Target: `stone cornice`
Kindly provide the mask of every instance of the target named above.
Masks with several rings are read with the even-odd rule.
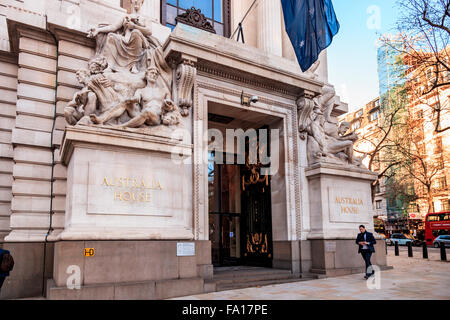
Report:
[[[166,58],[171,59],[175,58],[182,53],[197,57],[198,61],[197,66],[200,71],[227,77],[236,77],[247,82],[252,82],[259,86],[263,85],[270,89],[296,96],[300,95],[305,89],[317,95],[321,93],[324,83],[307,77],[300,72],[296,72],[291,70],[299,70],[295,63],[284,58],[273,55],[267,54],[259,49],[216,35],[185,25],[179,24],[172,33],[163,46]]]
[[[347,177],[356,178],[363,180],[376,181],[378,176],[377,173],[372,172],[365,168],[360,168],[355,166],[347,165],[341,165],[329,163],[318,163],[305,168],[305,174],[308,179],[315,178],[321,175],[330,175]]]
[[[88,47],[95,48],[96,45],[95,40],[87,37],[87,32],[83,32],[72,29],[67,28],[59,25],[49,23],[48,27],[50,31],[54,34],[58,41],[65,40],[70,42],[75,43]]]
[[[19,41],[21,37],[25,37],[55,45],[55,41],[51,34],[47,30],[32,26],[24,24],[23,23],[11,20],[7,20],[8,29],[9,37],[11,45],[11,52],[18,54],[19,50]]]
[[[99,144],[104,149],[112,148],[113,149],[131,149],[137,151],[155,151],[165,153],[174,153],[178,155],[189,156],[192,154],[192,145],[183,143],[181,139],[179,140],[171,139],[162,135],[150,135],[137,132],[137,130],[127,129],[118,129],[101,127],[85,126],[67,126],[64,133],[61,150],[60,148],[61,161],[67,166],[73,152],[75,144],[87,148],[91,145],[95,145],[97,149]]]

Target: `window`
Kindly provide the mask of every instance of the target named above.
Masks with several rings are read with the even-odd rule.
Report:
[[[430,67],[430,68],[426,70],[426,76],[427,80],[428,80],[432,83],[434,83],[436,79],[435,74],[435,69],[434,67]]]
[[[379,115],[379,110],[375,111],[374,111],[370,113],[370,121],[374,121],[378,119]]]
[[[444,71],[443,80],[443,81],[447,82],[450,81],[450,73],[449,71]]]
[[[416,147],[417,151],[419,154],[420,155],[424,155],[426,152],[426,148],[424,143],[422,142],[417,142]],[[415,137],[416,139],[414,140],[418,141],[423,140],[423,137],[422,139],[419,135]],[[417,159],[416,159],[417,161],[419,160]]]
[[[441,202],[442,206],[442,210],[445,211],[450,211],[450,199],[445,199],[447,200],[442,200]]]
[[[351,126],[351,130],[354,131],[360,128],[361,126],[361,122],[359,121],[355,121]]]
[[[423,119],[423,111],[421,110],[419,111],[418,111],[416,115],[417,117],[417,119]]]
[[[446,188],[446,179],[445,177],[441,177],[437,179],[435,185],[438,190],[442,190]]]
[[[414,201],[412,204],[411,202],[408,206],[408,209],[406,210],[410,213],[413,213],[419,210],[418,209],[418,208],[416,203]]]
[[[176,17],[181,14],[183,14],[186,10],[191,8],[200,9],[202,13],[212,25],[217,35],[230,36],[230,13],[229,15],[230,0],[162,0],[161,6],[162,10],[162,23],[169,27],[173,30],[176,24]]]
[[[363,113],[363,110],[362,109],[360,110],[356,113],[356,117],[362,117]]]
[[[437,154],[442,153],[443,149],[442,148],[442,137],[439,137],[435,138],[435,146],[434,150],[435,154]]]
[[[376,209],[381,209],[382,207],[382,200],[377,200],[376,203]]]
[[[441,155],[441,157],[435,161],[437,161],[437,167],[440,171],[441,170],[445,168],[444,162],[444,159]]]

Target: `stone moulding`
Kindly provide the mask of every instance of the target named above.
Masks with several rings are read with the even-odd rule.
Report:
[[[293,160],[287,164],[287,171],[291,172],[290,176],[294,181],[289,184],[290,190],[287,195],[288,211],[288,223],[292,229],[293,236],[300,240],[302,233],[302,225],[301,218],[302,214],[301,203],[302,199],[300,181],[300,171],[299,144],[296,138],[297,126],[296,107],[294,103],[290,104],[265,96],[259,96],[259,103],[266,105],[259,107],[261,111],[270,111],[271,114],[280,117],[285,117],[286,132],[287,138],[292,142],[291,147],[288,152],[288,158]],[[239,103],[240,99],[241,91],[231,88],[226,83],[218,84],[207,80],[206,75],[204,77],[198,77],[194,88],[195,108],[193,113],[194,119],[194,125],[203,119],[199,105],[205,102],[205,99],[214,99],[215,93],[226,94],[235,97],[235,103]],[[201,210],[198,205],[201,198],[199,194],[200,190],[202,170],[201,166],[196,165],[194,168],[194,196],[196,200],[194,203],[194,213],[196,225],[199,225],[199,217],[201,214]],[[194,141],[201,141],[199,128],[194,128]],[[210,91],[210,95],[202,94],[199,99],[199,89],[203,89]],[[194,146],[194,157],[198,148]],[[292,101],[295,98],[291,97]],[[295,216],[295,221],[292,217]]]
[[[62,146],[60,150],[61,160],[64,164],[68,164],[74,148],[74,144],[83,144],[87,146],[90,144],[103,145],[103,149],[107,149],[108,147],[115,148],[119,147],[125,149],[131,149],[144,152],[153,150],[159,152],[177,154],[177,156],[190,157],[192,154],[192,144],[185,144],[181,137],[178,139],[171,139],[164,136],[148,135],[126,130],[118,130],[102,127],[91,127],[87,126],[77,127],[73,127],[67,126],[63,137]]]
[[[340,165],[329,163],[317,163],[306,168],[305,169],[305,174],[308,179],[322,175],[330,175],[347,177],[358,178],[363,180],[376,181],[378,175],[364,168],[360,168],[348,165],[349,166],[344,167]]]

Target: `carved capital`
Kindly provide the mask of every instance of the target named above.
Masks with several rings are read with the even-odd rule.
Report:
[[[303,90],[303,91],[300,95],[298,99],[299,100],[303,98],[304,99],[313,99],[316,95],[317,94],[312,91],[307,90]]]
[[[192,106],[192,90],[197,72],[195,59],[191,59],[188,57],[182,57],[181,62],[177,67],[176,72],[175,86],[177,101],[181,113],[183,117],[189,116],[189,110]]]

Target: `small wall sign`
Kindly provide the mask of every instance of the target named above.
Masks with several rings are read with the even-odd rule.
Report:
[[[336,242],[332,241],[326,241],[325,244],[325,251],[328,252],[336,252]]]
[[[195,256],[195,243],[191,242],[181,242],[177,243],[177,256]]]
[[[93,248],[84,248],[84,256],[87,257],[93,257],[95,254],[95,249]]]

